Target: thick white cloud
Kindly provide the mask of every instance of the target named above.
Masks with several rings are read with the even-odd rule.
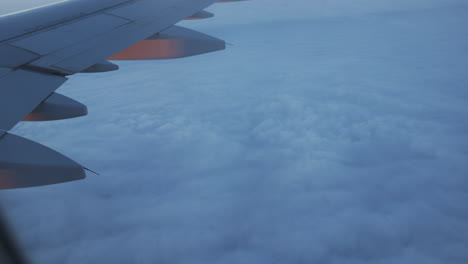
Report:
[[[14,132],[45,144],[72,157],[102,174],[80,182],[47,187],[3,192],[1,198],[26,248],[36,263],[412,263],[466,263],[468,255],[467,162],[467,70],[468,38],[465,33],[466,9],[446,7],[430,10],[424,9],[354,17],[334,15],[335,17],[292,20],[283,17],[284,1],[271,1],[272,6],[259,10],[255,1],[246,13],[222,14],[216,20],[193,24],[209,33],[235,43],[227,51],[183,60],[121,63],[121,70],[116,73],[74,76],[60,91],[87,104],[91,113],[87,118],[43,124],[21,124]],[[222,18],[233,21],[263,12],[277,12],[276,17],[249,25],[227,25]],[[331,0],[342,10],[363,9],[361,5]],[[298,14],[305,13],[299,5],[294,7]],[[215,8],[238,8],[232,4]]]

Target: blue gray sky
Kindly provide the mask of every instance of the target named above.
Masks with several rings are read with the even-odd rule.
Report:
[[[13,132],[51,147],[100,172],[101,176],[90,175],[84,181],[30,189],[5,191],[0,194],[2,204],[17,231],[21,242],[35,263],[282,263],[463,264],[468,262],[468,140],[468,66],[467,5],[465,1],[437,0],[355,1],[257,0],[243,3],[217,5],[210,8],[218,17],[209,20],[185,22],[180,24],[226,40],[233,44],[226,51],[190,58],[166,61],[120,62],[121,70],[111,73],[73,76],[59,91],[88,105],[90,114],[85,118],[49,123],[24,123],[15,128]],[[45,2],[24,0],[1,3],[3,13]]]

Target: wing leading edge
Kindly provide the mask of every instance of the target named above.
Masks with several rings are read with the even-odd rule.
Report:
[[[0,189],[8,189],[38,186],[66,182],[85,178],[85,168],[79,164],[63,155],[37,143],[14,135],[8,132],[21,120],[34,121],[57,120],[87,115],[87,106],[54,92],[67,80],[66,76],[79,73],[102,72],[117,70],[118,66],[107,61],[107,59],[119,60],[168,59],[191,56],[224,49],[225,41],[173,25],[182,20],[211,18],[213,14],[202,10],[217,1],[209,0],[69,0],[50,5],[0,17]]]

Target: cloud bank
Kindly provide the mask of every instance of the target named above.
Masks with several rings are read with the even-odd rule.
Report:
[[[468,38],[465,33],[466,10],[449,6],[427,9],[420,1],[400,2],[374,4],[374,10],[394,11],[360,16],[338,14],[369,8],[343,1],[320,2],[318,9],[328,6],[337,14],[326,18],[286,15],[286,8],[305,14],[305,7],[272,0],[269,7],[261,7],[257,1],[244,13],[224,13],[215,20],[191,24],[197,28],[235,43],[228,51],[182,60],[120,63],[121,70],[115,73],[75,76],[59,91],[89,105],[90,115],[81,119],[39,124],[23,123],[13,132],[49,146],[100,172],[102,176],[90,175],[85,181],[48,187],[1,192],[2,203],[34,263],[409,263],[466,263],[468,258],[467,159],[467,70],[466,61]],[[230,26],[226,21],[241,20],[263,12],[278,14],[251,24]],[[237,10],[233,3],[216,9]],[[439,5],[441,1],[424,1],[428,6]]]

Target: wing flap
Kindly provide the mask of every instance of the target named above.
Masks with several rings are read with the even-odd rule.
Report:
[[[44,100],[68,79],[64,77],[58,76],[18,69],[20,70],[11,70],[0,76],[0,87],[1,91],[0,102],[0,129],[7,130],[12,128],[28,114],[32,111]]]

